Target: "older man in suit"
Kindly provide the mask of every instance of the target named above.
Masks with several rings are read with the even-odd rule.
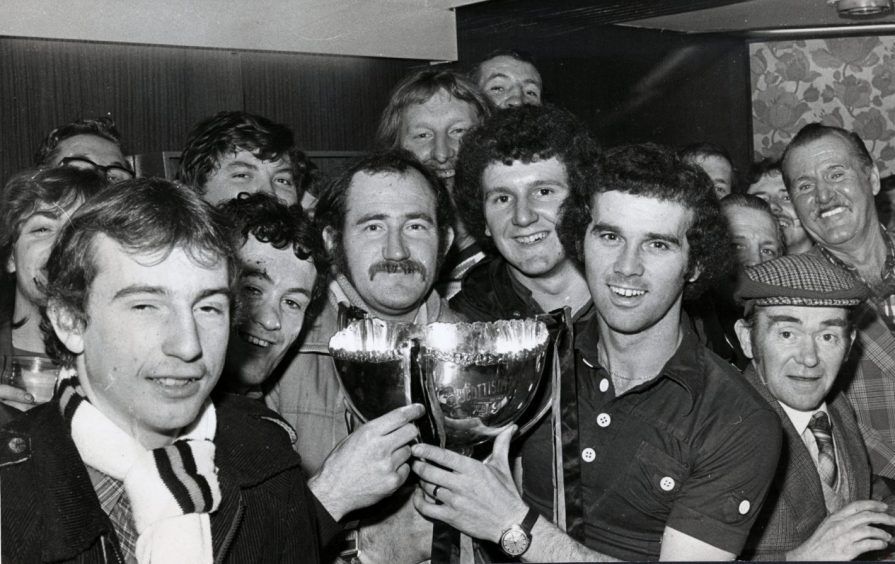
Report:
[[[744,353],[752,360],[743,375],[776,410],[783,426],[785,440],[773,486],[747,542],[742,557],[765,560],[851,560],[866,552],[885,549],[892,536],[879,526],[893,526],[895,519],[886,513],[887,504],[871,499],[871,475],[868,458],[852,408],[844,396],[833,389],[838,372],[856,335],[849,312],[868,295],[865,287],[844,271],[813,255],[790,255],[747,268],[736,294],[745,304],[745,317],[735,324]]]

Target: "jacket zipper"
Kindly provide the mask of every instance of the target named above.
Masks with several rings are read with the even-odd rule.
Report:
[[[224,560],[229,548],[232,543],[241,522],[245,509],[242,497],[240,492],[239,497],[239,503],[236,514],[234,518],[219,552],[214,561],[217,564],[221,564]]]

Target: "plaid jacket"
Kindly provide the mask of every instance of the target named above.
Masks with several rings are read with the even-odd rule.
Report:
[[[857,333],[853,347],[837,378],[836,386],[850,401],[857,417],[859,428],[867,449],[873,475],[895,480],[895,337],[873,304],[868,301],[855,308],[853,317]],[[816,246],[809,253],[832,260]]]
[[[806,541],[828,515],[817,468],[807,448],[785,412],[758,377],[750,363],[743,375],[772,406],[780,418],[784,433],[784,442],[777,471],[769,493],[740,557],[749,560],[785,560],[785,553]],[[843,495],[847,503],[871,498],[871,481],[866,452],[863,446],[855,417],[847,400],[838,393],[828,403],[828,409],[833,425],[833,433],[842,475],[845,479]]]
[[[860,429],[868,451],[873,474],[895,480],[895,337],[880,317],[873,305],[866,303],[857,307],[854,313],[855,324],[858,331],[852,350],[837,382],[854,407]]]

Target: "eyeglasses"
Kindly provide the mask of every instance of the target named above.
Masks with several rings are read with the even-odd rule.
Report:
[[[66,166],[82,170],[92,170],[104,174],[107,179],[112,182],[133,179],[135,176],[132,171],[120,165],[115,164],[104,166],[98,164],[86,157],[80,156],[65,157],[60,162],[60,166]]]

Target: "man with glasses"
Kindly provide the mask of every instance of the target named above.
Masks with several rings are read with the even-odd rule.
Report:
[[[94,170],[102,174],[111,182],[132,179],[135,175],[123,152],[120,139],[120,134],[112,118],[106,116],[96,119],[80,119],[60,126],[49,132],[42,142],[35,155],[35,164],[40,167],[49,167],[68,166],[73,168]]]

